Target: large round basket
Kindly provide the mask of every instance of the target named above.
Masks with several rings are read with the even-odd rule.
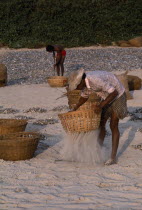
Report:
[[[128,86],[130,91],[135,90],[140,90],[142,86],[142,79],[140,77],[132,75],[127,75],[128,82]]]
[[[0,119],[0,134],[7,134],[11,133],[20,132],[24,131],[28,122],[26,121],[28,120],[13,119]]]
[[[76,111],[60,114],[58,115],[61,121],[61,123],[64,129],[67,133],[83,132],[87,132],[99,128],[101,116],[101,113],[97,114],[92,110],[82,110],[80,111]]]
[[[33,132],[21,132],[17,133],[13,133],[4,135],[0,135],[0,159],[12,161],[16,161],[21,160],[31,159],[34,155],[34,153],[37,148],[38,143],[40,139],[40,134]]]
[[[80,106],[78,110],[84,110],[93,109],[94,104],[95,105],[98,105],[100,103],[101,99],[102,98],[98,97],[96,93],[92,93],[92,95],[91,93],[87,101],[81,106]],[[74,90],[72,91],[68,91],[67,94],[68,100],[68,104],[70,109],[74,108],[77,103],[78,103],[80,96],[80,90]]]
[[[48,84],[52,87],[62,87],[66,86],[68,78],[67,80],[67,77],[61,76],[54,76],[47,78],[47,80]]]
[[[0,87],[6,86],[7,82],[7,68],[4,64],[0,64]]]

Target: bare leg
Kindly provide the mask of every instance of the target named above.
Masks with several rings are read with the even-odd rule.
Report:
[[[60,66],[58,64],[56,67],[57,75],[60,76]]]
[[[65,57],[62,57],[61,62],[60,60],[60,65],[62,77],[64,74],[64,63]]]
[[[106,132],[105,126],[107,121],[107,119],[101,119],[100,128],[99,140],[99,144],[102,146],[105,138]]]
[[[119,120],[115,113],[113,112],[111,116],[110,126],[112,134],[112,149],[111,158],[104,164],[109,165],[110,165],[116,162],[116,156],[119,143],[119,136],[120,136],[118,127],[119,121]]]
[[[63,77],[64,74],[64,66],[62,62],[60,66],[61,66],[61,73]]]

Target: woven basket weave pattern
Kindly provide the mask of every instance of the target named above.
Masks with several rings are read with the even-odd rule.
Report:
[[[6,86],[7,82],[7,80],[5,78],[4,80],[0,80],[0,87],[2,87]]]
[[[50,86],[53,87],[64,87],[67,83],[67,78],[63,76],[52,76],[54,77],[49,77],[47,80]]]
[[[86,102],[81,106],[80,106],[78,110],[84,110],[93,109],[94,104],[95,105],[98,105],[100,102],[100,98],[94,93],[92,94],[91,94]],[[77,103],[78,103],[80,96],[80,90],[73,90],[75,91],[71,91],[67,93],[68,99],[68,104],[70,109],[74,108]]]
[[[7,68],[4,64],[0,64],[0,81],[6,81],[7,79]]]
[[[25,129],[27,124],[27,120],[10,119],[9,119],[0,119],[0,134],[6,134],[11,133],[24,131]]]
[[[80,132],[87,132],[99,128],[100,123],[101,113],[97,114],[92,110],[81,110],[83,111],[78,111],[70,112],[58,115],[61,121],[63,127],[65,131],[69,133]]]
[[[32,158],[37,147],[40,137],[41,136],[37,133],[31,132],[20,132],[18,133],[14,133],[0,136],[0,159],[9,160],[11,161],[24,160]]]
[[[133,99],[133,98],[130,92],[129,91],[128,80],[127,76],[127,72],[119,75],[115,75],[120,82],[121,82],[125,89],[127,100]]]

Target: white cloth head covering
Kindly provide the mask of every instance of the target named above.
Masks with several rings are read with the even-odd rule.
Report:
[[[85,72],[83,68],[80,69],[70,74],[68,78],[68,82],[69,88],[68,86],[69,91],[75,90],[80,83],[82,79],[82,77],[84,73]]]

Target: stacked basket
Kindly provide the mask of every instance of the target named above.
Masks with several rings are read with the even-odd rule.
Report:
[[[64,129],[67,133],[72,133],[79,132],[77,133],[84,132],[88,132],[92,130],[98,129],[100,124],[101,114],[102,113],[95,113],[94,110],[95,105],[98,105],[100,102],[100,98],[94,93],[92,93],[87,101],[76,111],[60,114],[58,115],[61,121],[62,125]],[[68,99],[69,108],[71,109],[75,107],[75,106],[78,102],[80,97],[80,90],[75,90],[67,93]]]
[[[16,132],[18,133],[14,133],[2,135],[0,137],[0,159],[8,160],[12,161],[23,160],[29,159],[33,157],[34,153],[37,148],[38,142],[40,138],[40,135],[36,133],[32,132]]]
[[[24,131],[27,125],[27,120],[10,119],[9,119],[0,119],[0,135],[2,134],[6,134],[18,132]]]
[[[0,119],[0,159],[9,160],[11,161],[24,160],[32,158],[37,147],[40,136],[38,133],[32,132],[24,132],[28,122],[26,121],[28,120],[10,119]]]

